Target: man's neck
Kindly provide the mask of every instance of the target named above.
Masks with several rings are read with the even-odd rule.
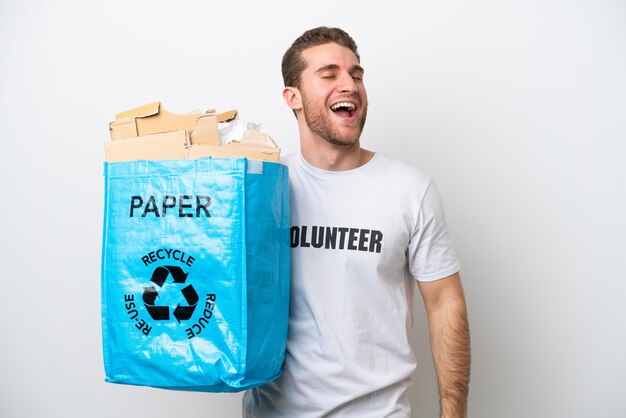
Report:
[[[355,169],[367,163],[373,157],[374,152],[361,148],[359,142],[351,145],[336,145],[325,141],[316,143],[302,141],[301,146],[301,154],[306,161],[313,166],[328,171],[343,171]]]

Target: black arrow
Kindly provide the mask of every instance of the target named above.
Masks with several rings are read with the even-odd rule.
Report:
[[[176,266],[165,266],[169,271],[173,278],[174,283],[185,283],[186,279],[187,279],[188,273],[185,273],[180,267]]]
[[[181,290],[181,292],[185,298],[185,299],[189,305],[194,305],[194,306],[198,303],[199,299],[199,297],[192,285],[187,286]]]
[[[165,306],[159,306],[145,305],[146,308],[152,319],[157,320],[169,320],[169,307]]]
[[[154,287],[150,286],[151,287],[144,287],[143,300],[145,304],[147,304],[154,305],[157,297],[158,297],[158,293]]]
[[[174,317],[178,320],[179,324],[182,320],[187,320],[191,318],[195,309],[195,306],[182,306],[179,304],[175,309],[173,313]]]
[[[163,267],[159,266],[154,271],[151,278],[151,281],[156,284],[160,287],[162,287],[167,278],[169,274],[169,270],[167,267]]]
[[[181,290],[181,292],[190,306],[182,306],[178,304],[173,313],[174,317],[178,320],[179,324],[183,320],[187,320],[191,318],[195,309],[199,299],[198,295],[192,285],[190,285]]]
[[[158,293],[154,287],[145,287],[143,297],[144,304],[146,308],[152,319],[157,320],[169,320],[169,307],[165,306],[155,306],[154,303],[158,297]]]

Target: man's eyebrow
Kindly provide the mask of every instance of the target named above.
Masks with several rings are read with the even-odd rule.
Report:
[[[319,73],[330,70],[335,70],[339,69],[339,65],[335,64],[329,64],[321,67],[316,70],[315,73]],[[351,73],[356,72],[354,71],[364,73],[364,68],[359,65],[355,65],[350,68],[349,72]]]
[[[319,73],[330,70],[336,70],[340,67],[338,65],[334,64],[328,64],[318,68],[315,72],[315,73]]]
[[[351,69],[350,73],[355,72],[357,72],[364,73],[365,71],[363,67],[359,65],[354,65]]]

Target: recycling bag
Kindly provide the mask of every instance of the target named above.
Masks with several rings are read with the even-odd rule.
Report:
[[[104,162],[105,185],[102,268],[102,328],[105,381],[170,389],[215,392],[237,392],[275,379],[281,373],[286,343],[289,298],[290,262],[288,173],[285,165],[241,158],[204,158],[195,160]]]

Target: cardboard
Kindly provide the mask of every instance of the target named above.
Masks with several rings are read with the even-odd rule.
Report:
[[[225,123],[230,122],[236,119],[238,115],[238,111],[236,110],[230,110],[225,112],[224,112],[217,115],[217,122],[220,123]]]
[[[187,114],[178,114],[167,111],[162,107],[161,103],[157,101],[123,112],[116,114],[116,119],[109,124],[110,133],[112,141],[140,137],[160,133],[183,130],[188,132],[192,144],[220,145],[217,116],[214,109],[210,109],[203,113],[198,112]]]
[[[239,143],[232,143],[232,142],[227,145],[223,146],[197,145],[190,145],[188,152],[188,159],[195,159],[208,157],[219,158],[241,158],[243,157],[255,160],[259,160],[273,162],[279,162],[280,158],[279,150],[257,148],[253,148]]]
[[[274,162],[280,162],[280,149],[273,139],[259,130],[260,125],[249,123],[247,131],[240,130],[231,133],[237,138],[223,145],[218,128],[218,123],[225,125],[238,122],[238,110],[232,110],[218,114],[212,109],[202,113],[198,112],[184,115],[179,115],[166,111],[158,101],[116,114],[116,119],[109,124],[111,140],[105,142],[105,160],[111,162],[143,160],[195,159],[208,157],[221,158],[246,158]]]
[[[140,137],[127,139],[119,141],[105,141],[105,159],[109,162],[114,162],[140,160],[157,160],[186,159],[189,145],[189,140],[188,133],[184,130],[178,130],[178,131],[156,134]]]

